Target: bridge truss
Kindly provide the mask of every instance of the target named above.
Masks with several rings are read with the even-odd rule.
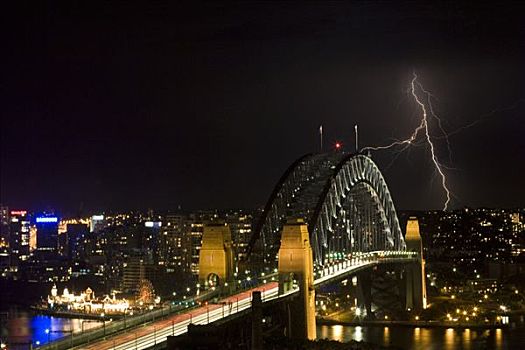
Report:
[[[259,219],[254,227],[253,235],[248,248],[248,258],[250,262],[258,265],[262,262],[266,268],[275,268],[280,242],[281,231],[288,218],[302,218],[308,225],[310,240],[314,254],[314,264],[316,269],[345,258],[352,254],[374,251],[404,251],[406,247],[393,202],[387,185],[376,164],[368,157],[362,154],[351,154],[340,152],[331,152],[318,154],[308,154],[296,160],[285,172],[275,187]]]

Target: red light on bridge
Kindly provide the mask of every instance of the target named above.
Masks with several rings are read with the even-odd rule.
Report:
[[[338,150],[342,148],[342,143],[340,142],[336,142],[335,145],[335,149]]]

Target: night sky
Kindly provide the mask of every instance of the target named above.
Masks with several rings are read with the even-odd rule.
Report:
[[[34,2],[3,9],[4,32],[1,83],[0,202],[10,207],[37,210],[52,208],[67,213],[138,209],[195,209],[256,208],[264,204],[277,180],[292,161],[304,154],[318,150],[318,127],[323,124],[326,150],[337,140],[353,151],[353,125],[359,124],[361,146],[382,145],[408,136],[418,124],[418,108],[406,93],[414,69],[425,87],[436,96],[435,106],[449,132],[480,119],[479,123],[450,137],[452,156],[449,160],[444,139],[435,139],[438,155],[450,169],[446,170],[449,184],[456,197],[452,207],[525,207],[525,5],[484,2],[480,5],[463,5],[453,1],[432,4],[363,2],[342,4],[318,3],[242,3],[223,5],[213,2],[196,5],[183,4],[166,6],[158,1],[143,5],[89,1],[66,3]],[[372,153],[388,183],[398,209],[441,209],[444,197],[425,146],[419,146],[393,160],[396,152],[386,151]]]

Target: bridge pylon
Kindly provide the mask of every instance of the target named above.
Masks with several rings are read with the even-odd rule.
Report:
[[[417,312],[419,312],[427,307],[425,261],[423,257],[423,250],[418,221],[417,217],[410,217],[407,221],[405,242],[406,242],[407,251],[418,252],[418,261],[410,264],[406,268],[406,310],[411,309]]]
[[[289,304],[288,317],[288,335],[293,338],[309,339],[312,340],[316,339],[315,306],[315,298],[312,248],[310,244],[308,228],[303,219],[291,219],[284,225],[282,233],[280,248],[278,254],[279,290],[279,294],[286,293],[296,282],[300,289],[299,297],[294,300]]]
[[[211,223],[204,226],[202,241],[202,246],[199,255],[199,283],[206,289],[213,287],[230,289],[235,287],[234,278],[234,257],[232,245],[231,231],[228,225],[221,223]]]

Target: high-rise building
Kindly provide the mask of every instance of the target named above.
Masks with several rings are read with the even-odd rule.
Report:
[[[68,223],[67,226],[67,232],[66,230],[67,238],[67,247],[66,251],[69,258],[80,258],[80,255],[84,253],[82,250],[84,246],[82,243],[83,239],[88,236],[89,230],[88,225],[80,223]]]
[[[123,269],[122,290],[125,292],[135,292],[139,286],[139,282],[145,278],[145,264],[143,258],[139,256],[130,256],[124,264]]]
[[[106,223],[106,221],[104,215],[98,214],[100,215],[94,215],[91,217],[90,224],[90,232],[97,232],[101,230],[105,227]]]
[[[188,224],[185,216],[181,214],[167,214],[164,219],[160,239],[160,256],[165,266],[171,270],[175,268],[182,270],[184,272],[189,272],[191,257],[189,253],[190,249],[189,240],[187,235],[188,229]]]
[[[8,207],[3,207],[5,206],[0,205],[0,273],[7,273],[10,267],[9,241],[9,211]]]
[[[0,205],[0,246],[5,245],[7,248],[9,237],[9,208]]]
[[[248,246],[251,235],[252,219],[253,219],[251,214],[248,214],[241,211],[234,211],[226,214],[225,219],[231,230],[234,251],[237,260],[242,260],[246,255],[246,250]]]
[[[37,250],[41,252],[46,251],[53,252],[57,252],[58,248],[58,229],[59,221],[58,217],[49,215],[42,215],[36,217],[35,221],[37,230]]]
[[[9,241],[10,253],[10,265],[13,267],[18,266],[20,261],[26,261],[30,255],[30,222],[27,211],[23,210],[11,210],[10,213]]]

